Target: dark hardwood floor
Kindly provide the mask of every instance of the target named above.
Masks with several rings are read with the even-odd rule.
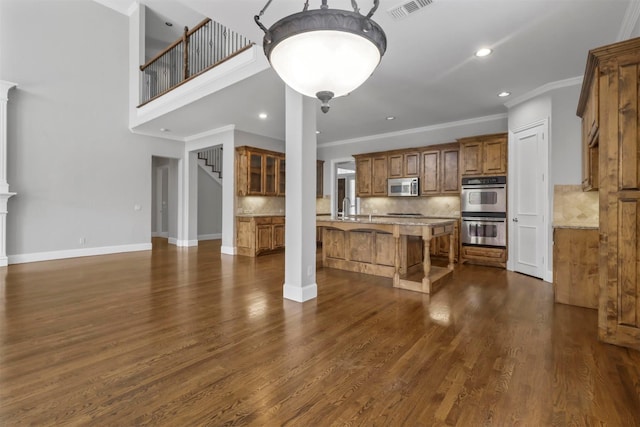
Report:
[[[460,265],[443,289],[432,296],[391,288],[392,280],[322,268],[317,272],[318,298],[302,304],[282,299],[284,254],[267,255],[256,259],[219,255],[219,241],[202,242],[198,248],[180,249],[154,239],[154,251],[15,265],[0,270],[0,426],[30,425],[199,425],[312,426],[343,425],[414,426],[455,425],[459,426],[640,425],[640,353],[596,341],[597,311],[554,304],[551,284],[496,268]]]

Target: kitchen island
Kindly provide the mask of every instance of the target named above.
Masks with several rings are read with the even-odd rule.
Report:
[[[410,218],[359,216],[344,219],[327,216],[317,216],[316,225],[323,228],[322,265],[326,267],[365,273],[392,278],[394,287],[430,294],[440,286],[441,280],[453,272],[454,264],[454,239],[450,238],[449,254],[447,267],[432,266],[430,256],[430,243],[432,238],[452,234],[454,230],[455,219]]]

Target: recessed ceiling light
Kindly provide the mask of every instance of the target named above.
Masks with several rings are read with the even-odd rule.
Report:
[[[265,119],[269,116],[265,113],[260,113],[259,116],[259,118],[264,120]]]
[[[501,92],[496,96],[501,97],[506,97],[510,95],[511,93],[507,91],[503,91]]]
[[[322,132],[318,130],[315,131],[316,134],[320,134]]]
[[[170,132],[170,129],[164,128],[160,128],[160,131],[163,132]]]
[[[475,52],[475,56],[480,57],[484,57],[489,55],[492,53],[492,49],[488,48],[481,48]]]
[[[387,115],[386,120],[394,120],[397,118],[394,116],[388,116]]]

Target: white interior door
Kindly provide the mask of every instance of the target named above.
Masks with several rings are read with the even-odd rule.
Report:
[[[545,230],[544,216],[546,203],[544,198],[545,174],[547,165],[546,154],[546,145],[547,121],[515,132],[512,145],[514,166],[510,181],[511,191],[510,215],[511,223],[509,228],[511,236],[510,257],[513,261],[513,270],[519,272],[539,278],[544,278]]]

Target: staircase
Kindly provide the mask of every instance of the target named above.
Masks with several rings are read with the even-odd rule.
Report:
[[[198,152],[198,159],[203,160],[205,165],[210,168],[212,173],[217,174],[218,179],[222,179],[223,152],[223,147],[219,145],[200,152]]]

